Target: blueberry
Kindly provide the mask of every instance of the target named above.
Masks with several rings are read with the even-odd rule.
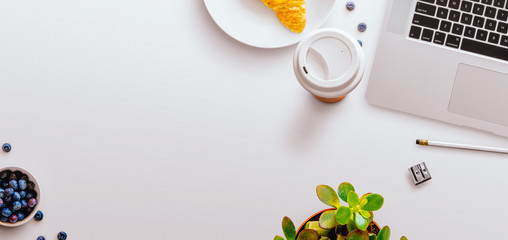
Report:
[[[25,217],[26,216],[22,213],[18,213],[17,215],[18,219],[18,221],[22,221]]]
[[[42,236],[40,236],[36,239],[39,240],[44,240],[46,239]]]
[[[25,191],[21,191],[19,192],[21,199],[22,197],[22,199],[26,197],[26,192]]]
[[[4,143],[6,144],[3,144],[2,148],[4,152],[10,152],[12,148],[10,144],[8,143]]]
[[[59,232],[57,236],[58,240],[66,240],[67,236],[67,235],[66,233],[62,231],[63,232]]]
[[[28,202],[28,206],[30,207],[34,207],[37,203],[37,200],[35,198],[31,198]]]
[[[359,40],[358,41],[359,45],[362,46],[363,46],[363,42]]]
[[[4,189],[9,187],[9,185],[8,181],[2,181],[1,187],[4,188]]]
[[[35,182],[34,184],[32,181],[28,181],[27,188],[29,190],[34,190],[35,186]]]
[[[6,188],[4,191],[5,195],[8,196],[12,196],[14,192],[14,189],[12,188]]]
[[[30,199],[34,197],[34,194],[32,192],[28,192],[26,195],[26,199]]]
[[[21,179],[18,183],[19,183],[19,189],[21,190],[25,190],[27,188],[27,184],[26,180]]]
[[[4,197],[4,204],[8,205],[8,204],[12,203],[12,197],[10,196],[6,196],[8,197]]]
[[[28,208],[28,204],[27,201],[23,199],[22,201],[21,199],[22,209]]]
[[[13,180],[9,181],[9,186],[15,190],[18,190],[19,186],[17,181],[16,180]]]
[[[358,28],[358,31],[362,32],[366,31],[367,27],[368,26],[364,23],[360,23],[357,28]]]
[[[4,222],[8,222],[9,220],[9,218],[7,217],[2,217],[4,216],[0,217],[0,221]]]
[[[42,212],[41,211],[37,211],[34,217],[34,218],[36,221],[40,221],[42,220],[44,216]]]
[[[11,210],[7,208],[3,208],[1,212],[2,214],[2,216],[6,217],[10,217],[12,213],[12,212]]]
[[[21,198],[21,194],[18,192],[14,192],[13,197],[14,201],[19,201]]]
[[[351,11],[355,9],[355,4],[352,2],[347,2],[346,7],[349,11]]]
[[[0,188],[0,198],[3,198],[5,194],[4,191],[6,191],[2,188]]]
[[[7,178],[7,177],[10,173],[10,171],[8,170],[4,170],[6,171],[2,171],[0,174],[0,178],[5,179],[3,178]]]
[[[15,201],[12,205],[12,210],[17,211],[19,211],[22,207],[22,206],[21,202],[17,201]]]
[[[16,214],[12,214],[9,218],[9,222],[14,223],[18,221],[18,218]]]
[[[17,177],[15,173],[12,173],[10,174],[8,179],[10,180],[8,181],[13,180],[17,180]]]

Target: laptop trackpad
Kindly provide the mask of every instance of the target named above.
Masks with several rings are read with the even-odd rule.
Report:
[[[506,74],[464,64],[459,64],[450,101],[448,109],[450,112],[459,114],[474,118],[508,126],[508,75]]]

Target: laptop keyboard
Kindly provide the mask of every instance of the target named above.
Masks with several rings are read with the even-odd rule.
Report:
[[[508,61],[508,0],[419,0],[416,5],[411,28],[408,37],[432,43],[500,59]]]

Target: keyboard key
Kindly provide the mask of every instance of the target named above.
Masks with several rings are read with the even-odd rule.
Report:
[[[434,18],[432,18],[425,16],[417,14],[415,14],[413,18],[413,22],[414,24],[430,28],[437,29],[439,25],[439,20]]]
[[[441,31],[448,32],[452,29],[451,28],[452,23],[447,21],[442,21],[439,29],[440,29]]]
[[[452,33],[458,35],[462,35],[464,28],[464,26],[456,23],[454,25],[453,23],[452,32]]]
[[[474,4],[473,11],[473,13],[479,15],[483,15],[485,7],[483,6],[485,5],[478,4]]]
[[[479,54],[496,58],[504,60],[508,60],[508,48],[505,48],[484,43],[468,39],[463,39],[461,47],[461,49],[467,51]]]
[[[437,0],[436,4],[442,6],[447,6],[448,1],[446,0]]]
[[[497,18],[497,19],[503,21],[507,21],[508,19],[508,11],[506,11],[501,9],[498,11]]]
[[[489,30],[495,30],[496,28],[497,22],[493,20],[489,19],[486,20],[485,28]]]
[[[411,26],[410,33],[409,32],[409,37],[417,39],[421,38],[420,37],[422,28],[417,26]]]
[[[461,0],[450,0],[448,6],[449,7],[455,9],[459,9],[460,1]]]
[[[508,47],[508,36],[502,36],[501,39],[501,43],[499,43],[503,46],[504,46]]]
[[[508,25],[507,23],[503,23],[501,21],[498,25],[497,32],[506,34],[507,32],[508,34]]]
[[[471,38],[475,38],[474,37],[476,30],[475,28],[470,27],[466,27],[465,29],[464,36]]]
[[[494,33],[490,33],[489,35],[488,42],[495,44],[497,44],[499,42],[500,34]]]
[[[486,20],[482,17],[475,16],[473,22],[473,26],[480,27],[478,28],[483,28],[483,26],[485,21]]]
[[[487,7],[484,14],[486,17],[495,18],[496,16],[496,9],[491,7]]]
[[[474,2],[480,2],[480,0],[471,0]]]
[[[421,13],[427,15],[434,16],[436,12],[436,6],[434,6],[427,4],[418,2],[415,10],[417,13]]]
[[[492,0],[481,0],[481,3],[485,4],[490,5],[492,4]]]
[[[497,7],[502,8],[505,6],[505,0],[494,0],[493,3],[493,5]]]
[[[473,16],[470,14],[464,13],[463,15],[462,13],[461,22],[461,23],[465,24],[469,24],[468,25],[472,23]]]
[[[483,30],[479,30],[481,29],[477,30],[476,39],[484,41],[487,39],[488,32]]]
[[[434,41],[433,42],[437,44],[443,45],[445,41],[446,34],[441,32],[437,32],[437,30],[434,37]]]
[[[461,10],[467,12],[471,12],[473,4],[472,2],[467,1],[463,1],[461,5]]]
[[[451,35],[448,35],[446,41],[446,46],[452,47],[455,48],[459,48],[460,43],[461,39],[460,37]]]
[[[439,8],[437,11],[437,17],[444,19],[446,19],[448,15],[448,9],[447,9],[440,7]]]
[[[433,31],[429,29],[424,29],[422,33],[421,39],[425,41],[430,42],[432,41],[432,38],[434,34],[434,31]]]
[[[459,22],[460,18],[460,12],[452,10],[450,11],[449,20],[456,22]]]
[[[421,0],[419,1],[427,2],[433,4],[434,4],[435,0]]]

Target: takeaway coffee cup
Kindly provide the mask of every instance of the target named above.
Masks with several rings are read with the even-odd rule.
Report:
[[[301,85],[308,91],[321,101],[329,103],[334,103],[341,100],[359,84],[363,76],[365,68],[364,52],[358,41],[349,34],[343,31],[337,29],[323,28],[315,31],[306,36],[299,44],[296,49],[293,60],[293,66],[296,77]]]

